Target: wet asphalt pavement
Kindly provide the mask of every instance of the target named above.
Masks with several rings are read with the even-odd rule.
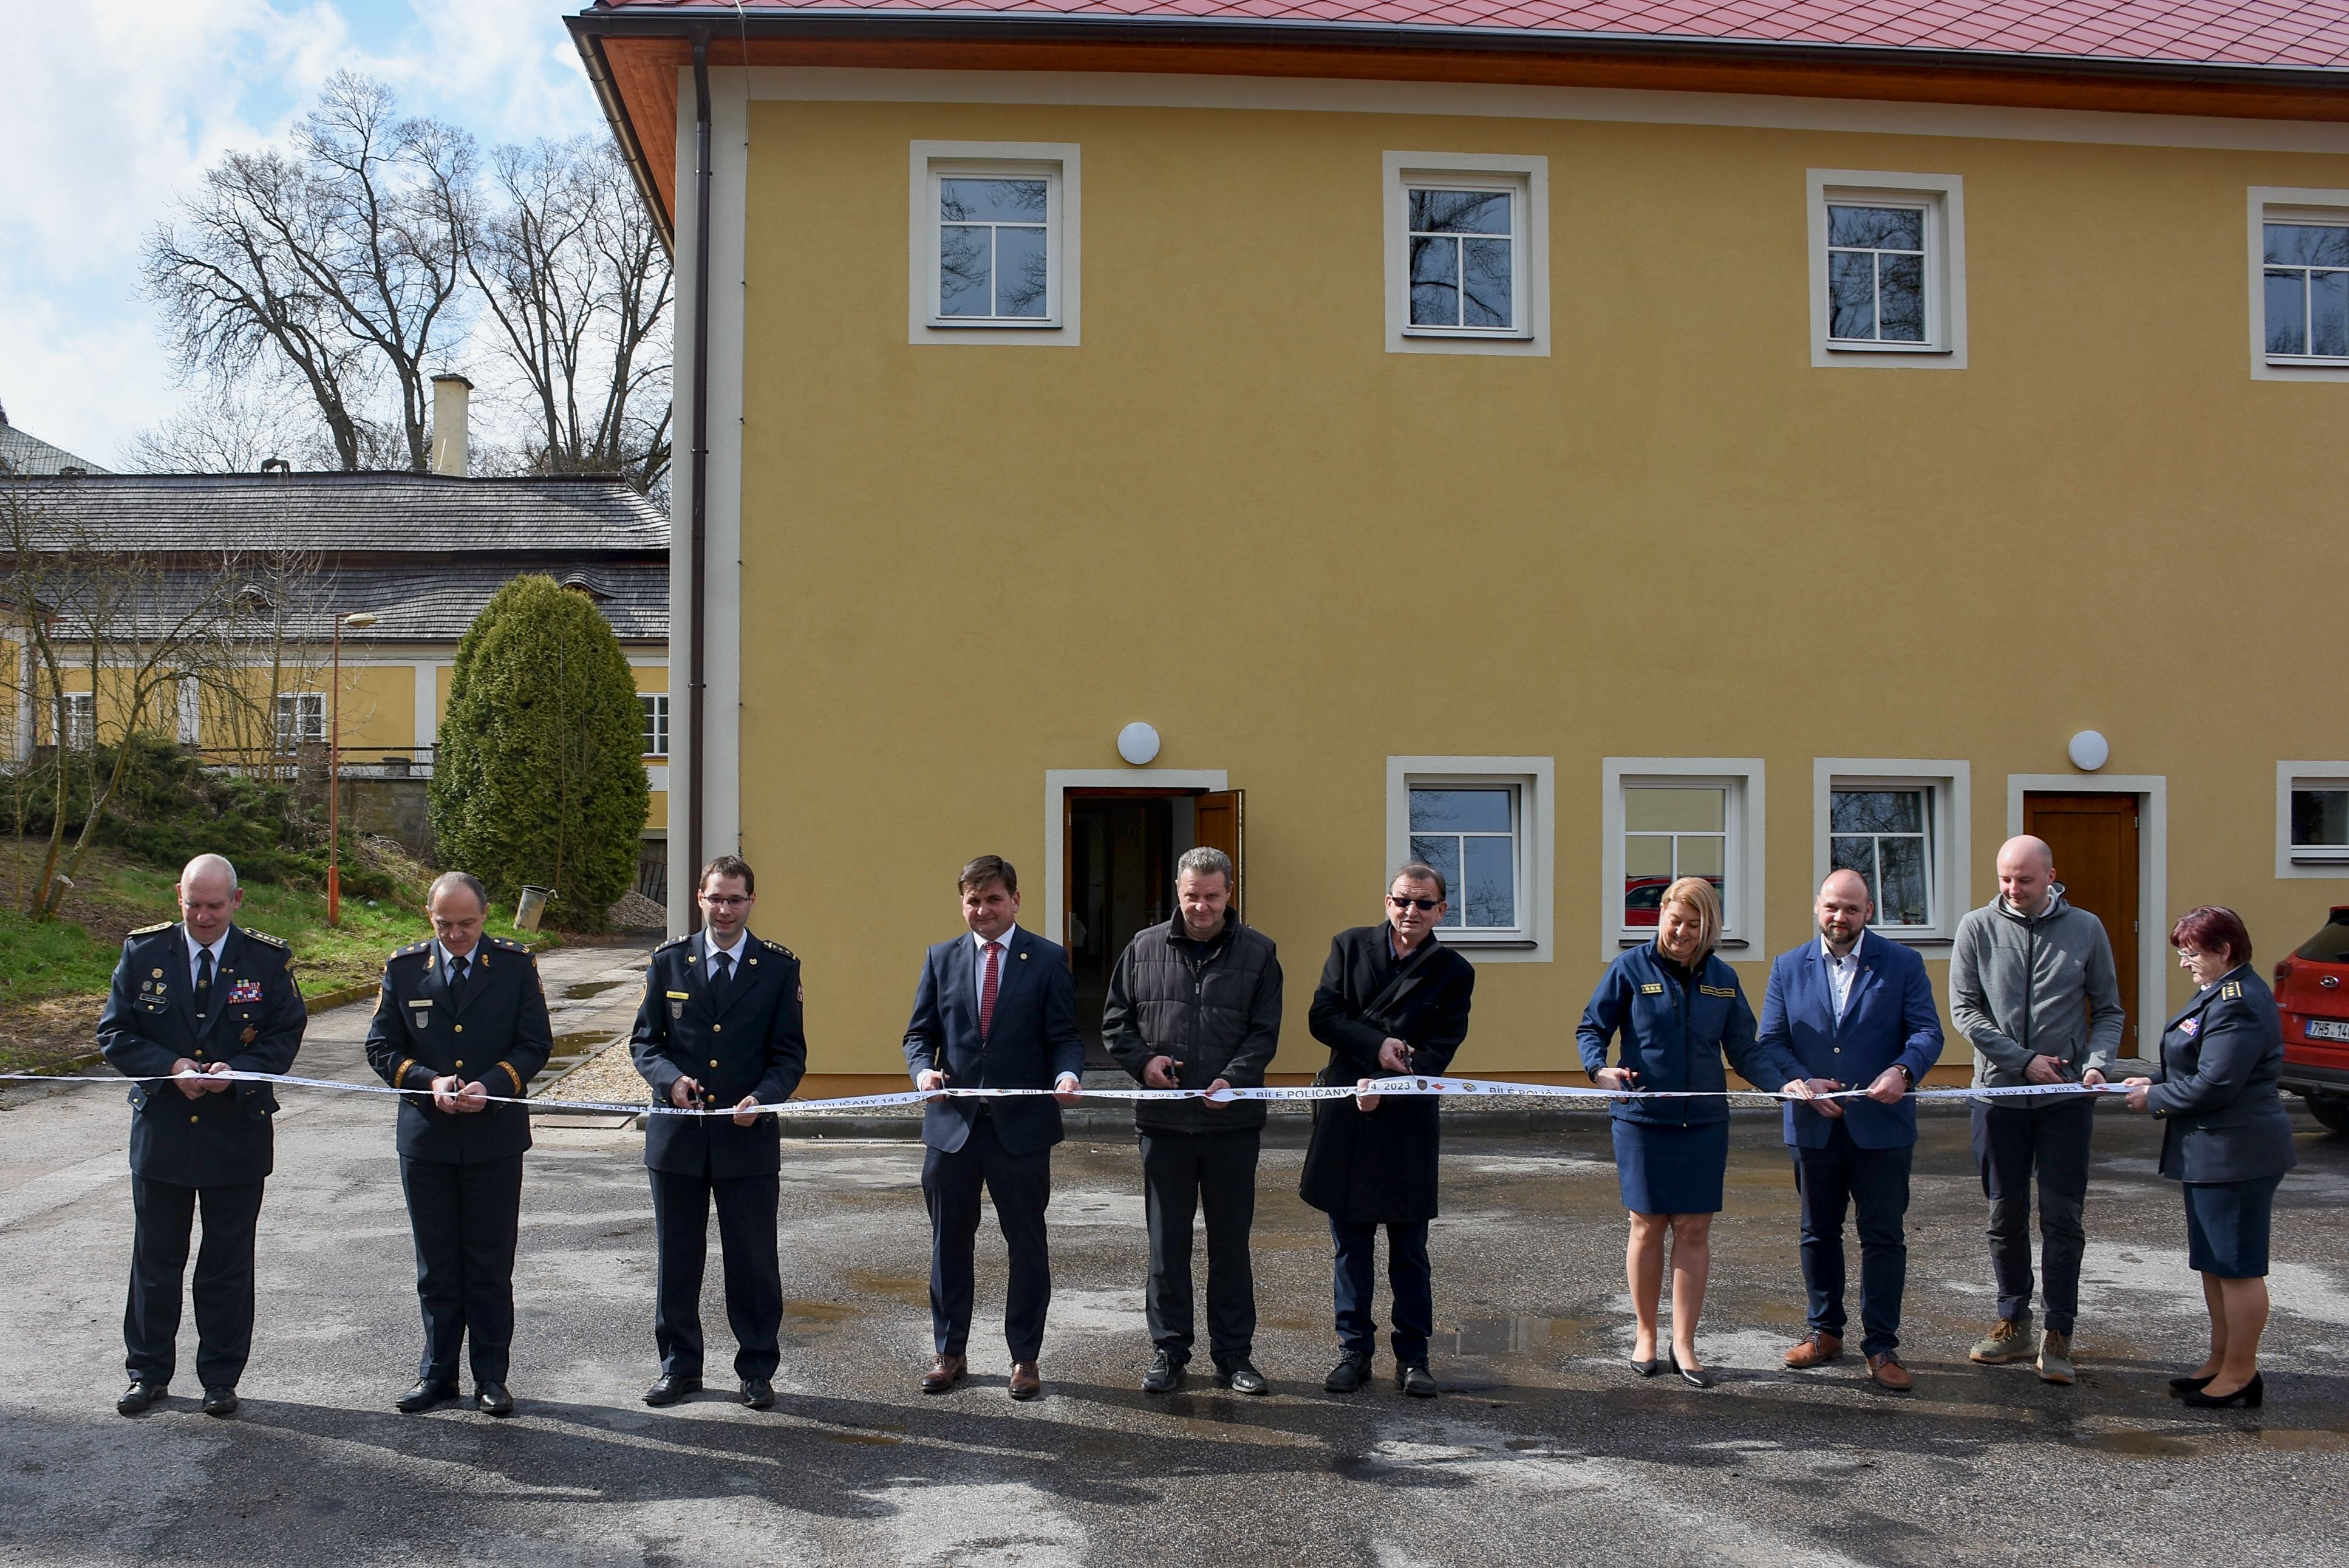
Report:
[[[787,1144],[782,1234],[788,1318],[777,1408],[750,1413],[723,1387],[663,1412],[637,1402],[651,1376],[651,1228],[638,1133],[612,1126],[543,1124],[526,1185],[512,1421],[462,1408],[396,1415],[419,1343],[409,1243],[383,1100],[289,1090],[262,1230],[259,1326],[238,1417],[214,1421],[195,1409],[191,1322],[170,1406],[134,1421],[113,1414],[130,1220],[120,1094],[96,1085],[0,1095],[0,1267],[14,1331],[0,1340],[0,1563],[16,1563],[1012,1564],[1766,1564],[2349,1563],[2349,1142],[2296,1117],[2302,1165],[2282,1189],[2263,1411],[2198,1415],[2165,1398],[2164,1379],[2200,1358],[2202,1319],[2175,1188],[2150,1173],[2158,1130],[2110,1106],[2101,1112],[2076,1387],[1964,1362],[1992,1302],[1962,1110],[1929,1112],[1918,1161],[1904,1354],[1919,1382],[1909,1398],[1870,1391],[1857,1360],[1801,1376],[1775,1369],[1803,1321],[1792,1181],[1773,1115],[1740,1111],[1701,1344],[1723,1381],[1707,1393],[1630,1375],[1619,1210],[1603,1118],[1575,1119],[1564,1132],[1475,1138],[1474,1112],[1450,1113],[1444,1217],[1433,1231],[1442,1399],[1404,1400],[1381,1352],[1378,1389],[1340,1400],[1319,1389],[1333,1355],[1327,1232],[1293,1196],[1302,1147],[1277,1135],[1259,1177],[1257,1358],[1275,1393],[1252,1400],[1199,1382],[1172,1398],[1143,1396],[1142,1197],[1131,1138],[1091,1130],[1057,1152],[1051,1215],[1056,1286],[1037,1403],[1006,1397],[999,1242],[983,1233],[973,1378],[944,1398],[916,1391],[928,1346],[919,1147],[903,1140]],[[299,1071],[358,1080],[366,1006],[316,1018]],[[548,957],[554,995],[630,975],[633,955],[585,949]],[[558,1028],[584,1038],[625,1024],[629,985],[567,998]],[[716,1375],[727,1344],[714,1245],[707,1307]]]

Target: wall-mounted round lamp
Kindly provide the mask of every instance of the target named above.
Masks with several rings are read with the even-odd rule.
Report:
[[[1126,726],[1119,732],[1116,744],[1119,754],[1125,762],[1137,767],[1147,765],[1157,757],[1161,745],[1159,734],[1150,724],[1137,721]]]
[[[2071,738],[2067,747],[2067,758],[2076,769],[2092,773],[2101,769],[2108,759],[2110,752],[2109,744],[2101,733],[2094,730],[2083,730]]]

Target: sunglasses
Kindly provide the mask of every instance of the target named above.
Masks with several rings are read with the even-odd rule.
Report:
[[[1424,912],[1431,912],[1439,907],[1444,901],[1437,899],[1418,898],[1389,894],[1388,903],[1398,910],[1413,907]]]

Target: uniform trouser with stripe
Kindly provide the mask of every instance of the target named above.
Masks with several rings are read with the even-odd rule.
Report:
[[[421,1380],[448,1384],[456,1382],[460,1346],[466,1350],[476,1384],[506,1382],[514,1321],[512,1278],[517,1250],[523,1157],[519,1155],[477,1163],[439,1162],[402,1157],[401,1172],[414,1241],[425,1341],[417,1373]]]

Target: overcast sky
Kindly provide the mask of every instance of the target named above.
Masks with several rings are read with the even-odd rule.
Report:
[[[136,432],[168,417],[184,397],[137,283],[141,239],[223,150],[279,143],[332,71],[347,67],[390,81],[406,108],[464,126],[486,144],[602,129],[604,121],[561,18],[586,0],[74,0],[74,4],[7,6],[7,90],[0,95],[0,402],[13,425],[108,468],[119,465]]]

